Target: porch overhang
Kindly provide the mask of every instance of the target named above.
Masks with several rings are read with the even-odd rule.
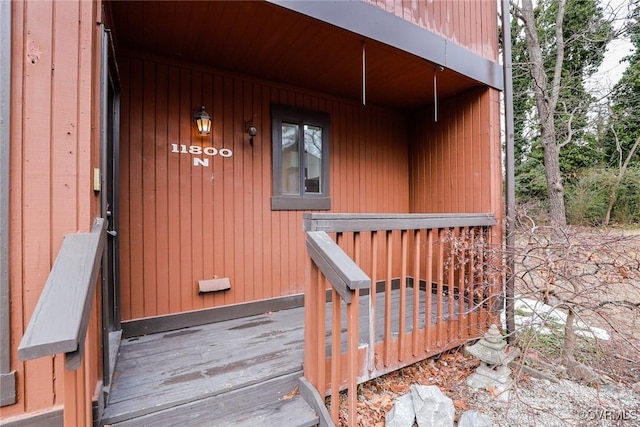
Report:
[[[409,22],[363,1],[326,0],[322,1],[294,0],[265,0],[267,1],[349,31],[366,38],[392,47],[453,71],[499,90],[503,91],[503,71],[501,65],[472,52],[437,34]]]
[[[431,106],[436,101],[479,87],[487,86],[502,90],[503,73],[500,65],[430,31],[363,1],[289,1],[285,0],[212,2],[151,0],[147,1],[107,1],[107,21],[113,32],[117,51],[157,55],[248,76],[304,88],[357,101],[362,99],[363,83],[363,44],[366,52],[366,102],[371,104],[409,110]]]

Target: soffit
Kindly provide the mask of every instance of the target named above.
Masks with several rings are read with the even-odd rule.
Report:
[[[307,88],[360,101],[362,90],[362,45],[366,45],[366,95],[367,103],[410,109],[432,104],[434,100],[434,73],[437,73],[437,96],[441,99],[480,85],[477,81],[450,70],[436,71],[435,65],[417,56],[268,2],[242,1],[113,1],[108,4],[117,47],[156,54],[274,81]]]

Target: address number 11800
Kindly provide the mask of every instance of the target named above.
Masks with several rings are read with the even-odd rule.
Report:
[[[231,149],[225,148],[218,149],[214,147],[206,146],[208,147],[202,147],[195,145],[185,145],[171,144],[172,149],[171,150],[172,153],[186,154],[199,155],[214,156],[219,155],[226,158],[230,157],[234,154]]]

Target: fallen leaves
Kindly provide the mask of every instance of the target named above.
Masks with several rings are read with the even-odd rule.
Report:
[[[454,403],[454,407],[459,410],[464,411],[468,410],[471,407],[463,400],[457,399],[453,401]]]
[[[283,398],[285,400],[289,400],[296,396],[297,395],[299,391],[299,387],[297,385],[291,392],[284,395]]]
[[[467,393],[466,379],[471,372],[478,366],[479,362],[473,357],[464,355],[462,351],[452,351],[414,364],[366,382],[358,386],[358,396],[357,409],[358,425],[368,427],[383,427],[386,415],[399,397],[410,392],[411,384],[437,385],[443,393],[453,399],[456,411],[463,412],[472,408],[467,402]],[[340,411],[341,425],[346,425],[347,413],[346,395],[341,392],[340,401]]]

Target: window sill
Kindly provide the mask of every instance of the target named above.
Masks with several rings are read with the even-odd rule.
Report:
[[[331,210],[331,199],[325,196],[300,198],[298,197],[273,196],[271,199],[271,209],[275,211],[282,210]]]

